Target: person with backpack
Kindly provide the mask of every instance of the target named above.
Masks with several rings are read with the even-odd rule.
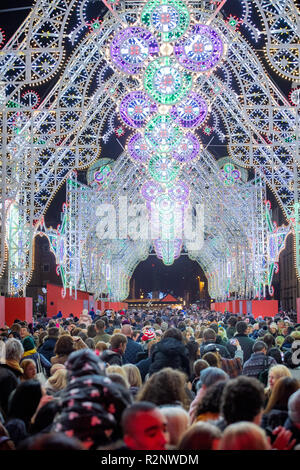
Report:
[[[262,341],[258,340],[253,344],[252,354],[248,360],[244,363],[243,370],[242,374],[249,377],[253,377],[258,379],[265,385],[267,385],[268,377],[268,372],[270,367],[277,364],[274,358],[266,355],[267,351],[267,345]]]

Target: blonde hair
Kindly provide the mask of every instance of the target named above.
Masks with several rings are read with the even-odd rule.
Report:
[[[101,352],[108,349],[108,344],[102,341],[98,341],[95,347],[95,349]]]
[[[130,385],[128,381],[126,372],[125,371],[122,366],[115,365],[111,365],[106,368],[106,373],[109,378],[110,375],[114,376],[116,374],[120,376],[124,379],[125,385],[129,390],[130,386]]]
[[[115,329],[114,328],[113,335],[120,333],[121,333],[121,329],[117,329],[119,328]]]
[[[251,422],[242,422],[244,421],[232,424],[227,427],[226,428],[220,440],[218,450],[270,450],[271,447],[268,441],[264,430],[255,424]]]
[[[291,332],[290,336],[293,338],[295,339],[293,340],[300,340],[300,331],[298,330],[294,330],[296,331]]]
[[[277,380],[282,377],[292,377],[292,375],[290,371],[285,365],[279,364],[271,367],[270,368],[268,374],[268,389],[270,388],[269,383],[269,379],[271,371],[275,376]]]
[[[126,373],[127,379],[131,387],[141,387],[142,385],[142,380],[141,376],[140,371],[137,366],[136,366],[132,364],[127,364],[122,366]]]
[[[169,434],[169,444],[178,447],[182,436],[189,427],[189,416],[188,412],[181,407],[177,406],[167,406],[160,408],[160,410],[167,420],[167,431]]]
[[[125,371],[122,366],[115,365],[111,365],[106,368],[106,373],[109,374],[116,373],[120,375],[127,381],[127,375]]]
[[[57,391],[61,390],[65,388],[67,384],[67,369],[63,369],[59,368],[48,380],[48,384],[52,387],[51,388]]]
[[[22,380],[27,380],[26,371],[27,368],[30,364],[35,366],[37,373],[37,369],[35,361],[31,359],[24,359],[22,362],[21,366],[23,370],[23,373],[21,377]]]

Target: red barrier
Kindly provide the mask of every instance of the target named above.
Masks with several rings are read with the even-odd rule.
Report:
[[[5,321],[10,327],[16,318],[23,321],[27,321],[28,323],[32,323],[33,319],[33,299],[26,297],[14,298],[5,297]]]
[[[77,300],[75,299],[75,295],[74,290],[72,295],[70,295],[68,289],[65,298],[62,297],[62,287],[52,284],[47,284],[47,316],[52,317],[56,315],[61,311],[64,318],[69,316],[71,312],[75,316],[79,317],[82,312],[84,308],[84,301],[89,301],[89,293],[77,291]]]
[[[252,303],[252,313],[255,319],[256,318],[260,316],[264,317],[266,316],[270,317],[274,317],[278,312],[278,301],[276,300],[253,300]]]
[[[0,327],[4,327],[5,323],[5,298],[4,296],[0,296]]]

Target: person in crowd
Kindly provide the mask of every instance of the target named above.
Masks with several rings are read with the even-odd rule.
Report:
[[[297,380],[292,378],[288,376],[283,376],[278,379],[272,388],[272,392],[269,399],[262,418],[261,426],[271,434],[274,429],[279,426],[283,426],[288,417],[288,400],[290,396],[300,388],[300,384]]]
[[[193,423],[195,419],[197,410],[199,405],[203,399],[209,388],[214,384],[220,381],[228,381],[229,377],[222,369],[214,367],[209,367],[201,371],[200,375],[200,379],[197,385],[197,394],[190,406],[189,412],[190,418],[191,423]]]
[[[281,364],[279,364],[271,366],[268,372],[268,382],[265,391],[266,405],[271,395],[273,389],[277,381],[282,377],[292,377],[292,375],[289,369],[285,366]]]
[[[23,373],[21,377],[21,381],[29,380],[32,379],[36,379],[37,370],[35,361],[31,359],[26,359],[22,361],[22,365]]]
[[[96,345],[98,341],[102,341],[106,343],[109,343],[111,338],[111,335],[110,335],[105,332],[105,328],[106,326],[105,321],[102,319],[100,319],[95,322],[96,334],[97,332],[96,337],[95,335],[93,339]]]
[[[66,387],[67,383],[67,371],[64,367],[63,369],[57,369],[54,374],[50,376],[44,386],[46,391],[48,395],[54,394],[59,391],[64,389]]]
[[[134,341],[132,337],[133,335],[133,331],[132,326],[128,324],[124,324],[121,329],[121,333],[125,335],[127,338],[127,343],[125,352],[123,356],[123,363],[125,364],[129,363],[134,364],[137,362],[137,355],[138,353],[143,351],[143,349],[141,345],[135,341]]]
[[[55,327],[53,327],[48,329],[48,334],[44,339],[43,343],[38,349],[38,353],[42,354],[50,363],[52,357],[55,356],[54,349],[59,336],[59,328]]]
[[[41,354],[37,352],[33,338],[30,336],[26,336],[23,340],[22,344],[23,344],[24,351],[23,356],[20,362],[21,367],[22,366],[22,362],[26,359],[31,359],[35,361],[37,372],[42,372],[42,368],[44,368],[47,374],[48,375],[49,375],[51,366],[51,363]]]
[[[137,394],[142,385],[142,380],[141,376],[140,371],[136,365],[132,364],[126,364],[122,366],[126,373],[127,379],[129,383],[130,388],[129,389],[134,398]]]
[[[5,450],[15,450],[15,446],[14,443],[10,437],[8,432],[2,424],[0,421],[0,451]]]
[[[226,333],[228,340],[229,340],[233,337],[236,332],[236,326],[237,320],[236,316],[230,316],[227,322],[228,328],[227,326]]]
[[[169,439],[167,431],[167,420],[158,407],[151,403],[145,401],[141,401],[133,404],[124,411],[122,418],[123,440],[127,449],[132,450],[165,450]]]
[[[123,356],[125,352],[127,344],[127,337],[121,333],[117,333],[112,336],[110,342],[110,349],[103,351],[100,357],[106,364],[112,365],[116,365],[123,366]]]
[[[74,345],[74,338],[69,335],[63,335],[59,337],[54,349],[55,357],[54,355],[51,359],[51,363],[54,364],[62,364],[64,365],[68,359],[69,355],[75,350]]]
[[[293,438],[295,441],[295,445],[300,445],[300,390],[295,391],[289,398],[288,403],[288,417],[284,425],[284,428],[292,433]]]
[[[236,323],[236,332],[234,336],[234,338],[238,340],[243,352],[243,359],[244,363],[249,359],[253,351],[254,340],[248,337],[248,326],[247,322],[243,321],[240,321]]]
[[[0,410],[4,416],[5,419],[8,411],[8,400],[10,395],[16,388],[20,382],[24,371],[19,364],[24,352],[24,349],[20,341],[14,338],[9,338],[5,344],[5,363],[0,365]]]
[[[180,370],[190,377],[190,367],[188,355],[188,352],[183,342],[183,337],[181,331],[176,328],[169,328],[164,334],[161,340],[155,344],[151,353],[151,364],[149,370],[150,377],[154,373],[159,371],[165,367],[169,367]]]
[[[208,361],[202,359],[198,359],[198,360],[194,362],[193,367],[194,376],[192,380],[192,392],[196,394],[197,390],[196,389],[196,385],[200,378],[200,375],[201,371],[205,369],[211,365],[207,362]]]
[[[198,407],[195,413],[195,422],[213,420],[218,420],[220,416],[221,409],[221,398],[227,381],[219,381],[209,387],[198,406]]]
[[[188,412],[179,406],[161,406],[160,409],[161,412],[165,417],[167,421],[167,427],[166,429],[169,436],[169,439],[167,448],[171,450],[173,449],[177,449],[180,442],[182,436],[189,426],[189,417]]]
[[[31,379],[20,383],[14,391],[10,398],[8,409],[7,419],[5,423],[5,426],[11,438],[16,446],[29,435],[30,429],[31,421],[37,409],[43,394],[43,391],[40,383],[36,380]]]
[[[201,343],[200,350],[200,354],[202,358],[204,353],[205,355],[205,348],[210,345],[212,344],[216,344],[217,335],[215,331],[211,328],[208,328],[204,330],[203,335],[203,342]],[[219,350],[221,356],[228,359],[231,357],[229,352],[227,348],[223,345],[222,344],[218,344],[217,346]]]
[[[275,360],[271,357],[267,356],[267,345],[263,341],[257,340],[253,346],[253,351],[251,357],[244,363],[243,368],[243,374],[249,377],[253,377],[258,378],[261,373],[267,370],[272,366],[277,364]]]
[[[219,442],[218,450],[271,450],[271,446],[263,429],[261,429],[258,425],[248,421],[244,422],[242,421],[229,425],[225,430]]]
[[[210,423],[206,422],[197,422],[188,428],[186,432],[184,433],[178,446],[178,450],[186,451],[193,450],[217,450],[221,436],[221,431],[215,426]]]
[[[136,401],[147,401],[152,402],[159,406],[164,405],[179,405],[188,410],[191,400],[190,392],[187,387],[187,376],[179,370],[166,367],[150,376],[138,393],[136,397]]]

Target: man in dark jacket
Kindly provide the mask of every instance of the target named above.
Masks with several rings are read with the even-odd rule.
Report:
[[[117,333],[111,337],[110,344],[111,344],[111,348],[104,351],[103,352],[100,357],[106,364],[111,365],[116,365],[123,366],[123,356],[126,349],[127,343],[127,338],[124,334]]]
[[[59,334],[59,329],[56,327],[52,327],[48,329],[48,337],[47,335],[44,339],[43,345],[38,348],[38,353],[42,354],[49,362],[51,361],[51,357],[55,356],[54,350]]]
[[[206,345],[207,346],[210,344],[215,344],[216,342],[217,336],[215,331],[211,328],[208,328],[204,330],[203,335],[203,341],[200,347],[200,353],[201,357],[203,356]],[[220,344],[218,344],[218,346],[219,352],[222,357],[230,359],[231,357],[230,353],[226,347]]]
[[[255,342],[253,339],[249,338],[247,333],[248,325],[245,321],[239,321],[236,325],[236,333],[234,336],[234,338],[238,339],[240,345],[243,351],[244,355],[244,363],[249,359],[252,353],[253,346]]]
[[[189,378],[190,376],[190,369],[188,352],[183,342],[183,337],[181,331],[176,328],[170,328],[165,333],[161,341],[155,344],[152,350],[151,359],[151,364],[149,370],[150,375],[166,367],[169,367],[180,370],[186,373]]]
[[[254,343],[253,348],[253,352],[249,359],[244,363],[243,370],[243,375],[246,375],[250,377],[258,378],[259,374],[265,370],[277,364],[275,360],[271,357],[266,355],[267,351],[267,345],[262,341],[259,340]]]
[[[23,369],[18,365],[21,359],[24,352],[24,349],[21,342],[14,338],[10,338],[5,344],[5,364],[0,364],[0,411],[2,411],[5,419],[8,411],[8,400],[11,393],[17,387],[20,382],[20,377],[23,373]]]
[[[123,334],[127,337],[127,343],[125,352],[123,356],[123,363],[125,364],[129,363],[134,364],[136,364],[137,360],[137,355],[139,352],[143,352],[143,349],[141,345],[132,339],[133,331],[132,327],[128,324],[124,324],[122,327],[121,332]]]

